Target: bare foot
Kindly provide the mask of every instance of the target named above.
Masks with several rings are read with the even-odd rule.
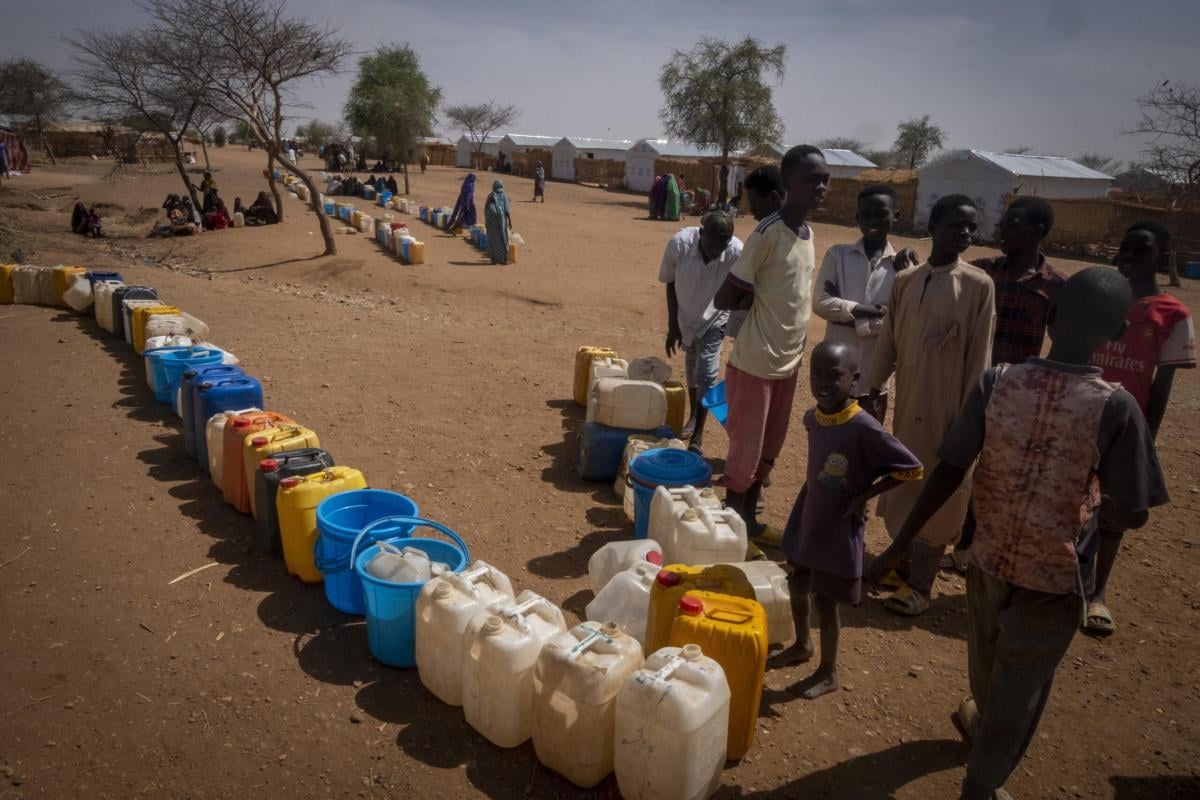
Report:
[[[808,662],[813,656],[812,644],[804,645],[796,643],[768,658],[767,669],[777,669],[789,667]]]
[[[839,688],[836,671],[826,671],[819,668],[814,674],[796,684],[788,690],[804,699],[812,700],[835,691]]]

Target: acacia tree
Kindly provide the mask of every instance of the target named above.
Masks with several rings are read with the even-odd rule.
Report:
[[[324,255],[334,255],[337,251],[332,229],[320,201],[320,192],[309,173],[283,155],[283,132],[289,109],[298,105],[292,93],[298,85],[336,73],[351,50],[351,44],[332,28],[289,17],[283,0],[144,0],[144,6],[154,19],[156,29],[176,40],[202,42],[208,66],[205,73],[204,103],[221,117],[245,123],[251,136],[263,146],[268,158],[268,173],[271,177],[276,163],[301,180],[309,190],[311,210],[316,214],[325,246]],[[283,206],[272,180],[279,217],[283,217]]]
[[[932,123],[928,114],[909,120],[899,124],[893,150],[903,161],[911,171],[925,163],[931,154],[943,145],[945,133],[940,127]]]
[[[358,77],[352,87],[344,108],[345,118],[359,135],[374,138],[379,146],[394,155],[398,153],[402,160],[406,195],[410,192],[408,165],[410,157],[425,136],[432,136],[436,110],[441,101],[441,91],[431,83],[420,67],[419,58],[409,45],[380,46],[374,54],[360,58]]]
[[[786,58],[786,44],[767,48],[750,36],[734,44],[705,36],[691,50],[674,52],[662,69],[659,81],[665,103],[659,114],[668,134],[701,148],[711,148],[720,152],[722,172],[727,172],[730,154],[758,146],[779,145],[782,139],[783,125],[772,99],[773,91],[766,79],[773,76],[777,84],[783,78]],[[726,181],[722,180],[718,189],[718,202],[724,203],[727,198]]]
[[[300,126],[297,130],[297,135],[305,137],[306,143],[314,148],[330,143],[334,139],[335,133],[334,126],[313,118],[307,126]]]
[[[1149,167],[1166,176],[1179,187],[1181,194],[1193,194],[1200,188],[1200,84],[1174,84],[1168,79],[1137,100],[1143,118],[1126,133],[1143,137],[1148,145],[1145,151]]]
[[[492,98],[484,103],[455,105],[445,108],[443,112],[448,122],[465,132],[472,144],[472,149],[477,158],[482,152],[483,146],[489,136],[497,130],[512,125],[521,114],[515,105],[499,104]]]
[[[77,77],[81,85],[87,84],[88,92],[81,100],[96,109],[106,118],[132,120],[140,131],[157,133],[171,146],[176,169],[195,208],[200,208],[196,187],[188,177],[183,154],[183,141],[203,110],[204,90],[202,81],[196,81],[194,71],[181,71],[177,66],[182,60],[201,66],[205,60],[202,52],[192,40],[172,41],[153,30],[133,30],[116,33],[85,31],[65,40],[76,50]]]
[[[838,149],[849,150],[859,154],[864,154],[867,149],[867,145],[863,141],[849,137],[830,137],[816,142],[816,146],[822,149]]]
[[[1109,175],[1115,175],[1121,168],[1122,162],[1114,157],[1098,152],[1084,152],[1075,159],[1078,163],[1082,165]]]
[[[16,58],[0,62],[0,114],[22,118],[32,123],[39,140],[52,164],[56,163],[55,157],[46,137],[44,126],[61,117],[75,98],[69,85],[37,61],[25,58]]]

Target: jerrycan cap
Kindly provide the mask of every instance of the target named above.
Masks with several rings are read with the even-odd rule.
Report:
[[[260,461],[259,466],[260,471],[265,472],[272,472],[278,470],[280,465],[278,461],[274,459],[264,459]]]
[[[700,600],[694,597],[685,596],[680,599],[679,606],[679,613],[691,616],[698,616],[702,614],[704,610],[704,605]]]
[[[604,635],[613,638],[621,634],[621,628],[617,623],[609,621],[603,624],[599,631]]]
[[[681,513],[681,519],[686,522],[694,522],[699,518],[697,513],[694,509],[690,508]]]
[[[503,622],[500,617],[491,614],[485,622],[483,626],[483,632],[487,635],[496,635],[503,629]]]
[[[264,436],[256,436],[252,438],[251,443],[253,447],[260,447],[268,444],[270,440]]]
[[[652,550],[645,553],[644,560],[650,563],[662,567],[662,554],[658,551]]]
[[[661,569],[656,578],[657,583],[662,586],[668,588],[676,586],[682,581],[682,577],[675,571],[668,569]]]
[[[302,478],[293,476],[284,479],[280,481],[279,488],[284,490],[294,488],[302,483]]]
[[[689,661],[695,661],[702,657],[702,651],[700,646],[694,643],[690,643],[683,646],[681,650],[681,654],[683,658]]]
[[[252,424],[250,419],[243,417],[238,417],[233,420],[234,428],[242,428],[250,426]]]
[[[436,599],[444,599],[450,596],[453,592],[452,586],[445,582],[438,582],[433,591],[433,597]]]
[[[705,487],[699,491],[700,497],[709,498],[715,496],[716,492],[712,487]]]

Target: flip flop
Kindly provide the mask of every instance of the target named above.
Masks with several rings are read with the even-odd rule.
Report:
[[[966,744],[970,745],[978,734],[981,718],[975,700],[971,697],[967,697],[960,704],[959,708],[951,716],[952,722],[962,736]]]
[[[925,598],[910,587],[905,585],[894,592],[883,601],[883,607],[887,610],[902,616],[917,617],[929,610],[931,604],[929,600]]]
[[[905,579],[894,569],[890,569],[883,577],[880,581],[880,585],[890,589],[897,590],[907,585]]]
[[[772,526],[764,524],[757,533],[750,535],[750,539],[770,545],[778,546],[782,541],[782,532]]]
[[[1087,605],[1083,629],[1085,633],[1097,636],[1111,636],[1115,631],[1115,625],[1110,611],[1103,602],[1091,601]]]
[[[955,551],[943,556],[939,564],[940,571],[953,572],[963,575],[967,574],[968,560],[965,551]]]

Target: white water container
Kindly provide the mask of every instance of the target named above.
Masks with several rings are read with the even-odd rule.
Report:
[[[649,539],[611,542],[598,549],[588,560],[588,574],[593,593],[598,594],[617,573],[627,570],[636,563],[646,562],[661,567],[663,562],[661,546],[656,542]]]
[[[241,228],[245,227],[245,217],[243,212],[238,211],[233,213],[232,224],[234,228]]]
[[[628,378],[628,362],[624,359],[609,357],[601,357],[592,359],[589,374],[588,396],[589,401],[594,391],[596,384],[600,379],[609,377]]]
[[[661,384],[670,379],[673,371],[671,366],[661,359],[653,356],[648,356],[630,360],[628,368],[628,378],[635,380],[649,381]]]
[[[586,607],[585,615],[588,620],[602,622],[616,622],[628,634],[644,645],[651,586],[660,570],[659,566],[647,561],[639,561],[613,576]]]
[[[224,431],[226,423],[232,417],[244,414],[262,412],[257,408],[249,408],[235,411],[226,411],[213,415],[206,421],[204,434],[206,439],[209,473],[218,489],[223,487],[224,439]]]
[[[365,570],[373,576],[382,580],[397,583],[425,583],[431,578],[431,566],[429,557],[424,551],[414,547],[398,548],[385,541],[377,542],[379,546],[378,553],[365,566]]]
[[[628,465],[637,456],[650,449],[670,448],[684,450],[688,446],[682,440],[673,438],[665,439],[643,434],[632,434],[626,444],[618,474],[614,482],[614,493],[624,501],[624,507],[628,518],[632,521],[634,517],[634,492],[628,491]]]
[[[724,671],[716,661],[703,655],[698,645],[690,644],[682,648],[666,647],[649,656],[642,668],[629,677],[618,694],[615,721],[614,768],[620,792],[625,800],[705,800],[717,790],[726,758],[730,704],[730,692]]]
[[[600,783],[613,769],[616,698],[625,681],[643,662],[642,648],[637,641],[622,632],[616,623],[584,622],[550,640],[543,648],[535,666],[533,677],[534,690],[532,740],[539,761],[580,787],[587,788]]]
[[[63,295],[64,302],[75,311],[82,312],[92,305],[94,300],[93,288],[90,279],[83,275],[76,275],[71,285]]]
[[[463,573],[447,573],[433,579],[423,587],[416,604],[415,647],[416,664],[422,684],[440,700],[452,706],[462,706],[464,637],[469,623],[475,616],[497,604],[510,606],[514,601],[513,589],[507,576],[486,562],[477,561]]]
[[[671,542],[675,527],[675,519],[684,511],[691,508],[721,509],[722,505],[720,499],[712,487],[697,488],[689,486],[670,488],[660,486],[655,489],[650,506],[650,515],[647,532],[648,538],[659,542],[663,549],[667,563],[687,563],[670,560]],[[736,560],[742,561],[744,557]]]
[[[54,268],[50,267],[36,267],[37,271],[37,304],[52,307],[58,305],[58,297],[55,291],[54,280]]]
[[[666,541],[658,540],[662,546],[664,560],[670,564],[715,564],[745,561],[747,549],[747,533],[744,521],[738,513],[731,509],[719,509],[696,507],[681,511],[674,518],[673,531]]]
[[[736,569],[744,574],[754,590],[756,600],[765,609],[768,625],[768,642],[773,645],[778,644],[789,645],[795,638],[795,628],[792,615],[786,571],[777,563],[767,560],[758,561],[729,563],[728,566]]]
[[[463,681],[463,707],[466,720],[477,732],[499,747],[516,747],[528,740],[532,732],[533,670],[543,645],[553,637],[567,629],[561,609],[540,596],[527,589],[518,596],[516,604],[481,612],[469,623],[464,640]]]
[[[160,299],[138,299],[127,299],[122,301],[122,308],[125,340],[128,344],[133,345],[133,333],[132,314],[134,309],[141,307],[166,306]]]
[[[653,382],[620,378],[601,378],[596,382],[589,397],[587,420],[611,427],[639,430],[649,430],[660,427],[666,423],[667,404],[665,391],[661,385]]]
[[[144,353],[148,354],[150,351],[164,347],[175,346],[192,346],[192,338],[182,334],[166,334],[166,335],[151,337],[147,338]],[[155,388],[150,380],[151,388]],[[148,368],[148,379],[149,377],[149,370]]]
[[[114,330],[112,315],[112,293],[125,284],[120,281],[104,281],[96,284],[94,291],[95,301],[95,314],[98,325],[111,334]]]
[[[164,337],[172,334],[181,335],[186,335],[186,326],[182,314],[155,314],[148,318],[145,325],[145,336],[147,341],[152,338]]]
[[[30,265],[22,265],[13,271],[12,278],[15,304],[35,305],[39,300],[39,277],[43,268]]]

